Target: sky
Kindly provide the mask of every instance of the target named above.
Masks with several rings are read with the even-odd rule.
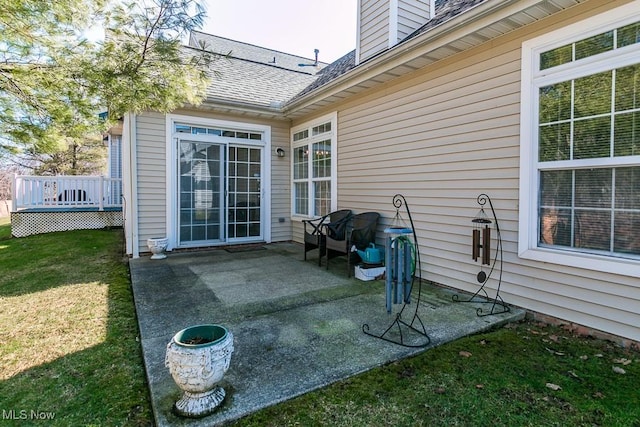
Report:
[[[315,49],[319,49],[319,61],[330,63],[356,48],[356,22],[357,0],[203,0],[207,11],[207,19],[201,30],[207,33],[313,59]]]

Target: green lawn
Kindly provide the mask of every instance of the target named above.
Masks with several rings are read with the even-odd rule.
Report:
[[[477,426],[640,426],[640,352],[619,347],[607,341],[573,336],[569,330],[526,322],[466,338],[425,352],[417,357],[390,364],[254,414],[236,422],[242,426]],[[102,426],[139,426],[153,424],[145,379],[121,230],[77,231],[11,239],[8,221],[0,219],[0,407],[2,419],[26,417],[19,425]],[[53,420],[35,420],[53,414]]]
[[[87,425],[108,426],[126,425],[133,426],[152,425],[152,420],[130,284],[127,262],[123,255],[122,230],[89,230],[47,234],[18,239],[10,237],[10,227],[7,220],[0,220],[0,382],[0,406],[2,421],[12,418],[21,420],[23,426],[38,422],[42,425],[77,426]],[[37,420],[53,416],[53,420]]]

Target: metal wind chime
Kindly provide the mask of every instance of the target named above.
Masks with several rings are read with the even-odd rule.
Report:
[[[458,295],[453,296],[454,302],[462,302],[485,303],[492,304],[490,309],[487,313],[481,308],[477,309],[477,316],[485,316],[509,312],[510,308],[505,303],[500,295],[500,291],[502,275],[503,255],[501,234],[499,225],[493,205],[489,195],[482,193],[477,198],[477,202],[480,206],[480,210],[476,216],[471,221],[474,226],[472,233],[472,259],[477,262],[480,258],[481,268],[476,277],[481,286],[468,300],[460,300]],[[496,267],[498,258],[500,262],[499,271],[499,276],[495,298],[490,298],[485,287]],[[495,223],[497,246],[496,244],[495,255],[491,262],[491,223]],[[483,208],[488,201],[493,217],[493,221],[489,218]],[[490,267],[488,274],[484,270],[485,265]],[[479,300],[476,297],[484,298]]]
[[[365,323],[362,327],[364,333],[377,338],[407,347],[426,347],[431,341],[418,314],[421,294],[421,274],[420,255],[417,237],[410,211],[405,199],[400,193],[393,197],[393,204],[396,209],[396,214],[390,227],[385,229],[385,271],[386,275],[385,284],[386,310],[390,315],[394,304],[402,304],[402,307],[391,324],[382,334],[378,335],[369,332],[369,325]],[[417,297],[415,301],[413,313],[409,322],[403,320],[403,314],[411,302],[411,296],[415,280],[417,283]],[[400,209],[404,204],[410,223],[410,227],[405,224],[400,214]],[[405,334],[415,337],[411,342],[405,339]]]

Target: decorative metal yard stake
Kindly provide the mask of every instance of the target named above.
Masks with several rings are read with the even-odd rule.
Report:
[[[477,276],[477,280],[481,285],[479,289],[467,300],[460,300],[458,294],[452,297],[454,302],[462,302],[485,303],[491,304],[491,311],[485,312],[480,308],[477,309],[477,316],[485,316],[509,312],[510,308],[505,304],[500,294],[501,281],[502,277],[503,254],[501,234],[499,225],[493,205],[489,195],[482,193],[477,198],[477,203],[481,206],[480,210],[476,216],[472,221],[474,228],[472,232],[472,259],[477,262],[479,257],[481,260],[481,269]],[[498,257],[500,261],[499,276],[495,298],[491,299],[486,291],[485,287],[497,265]],[[493,261],[491,263],[491,224],[495,222],[497,244]],[[488,217],[483,208],[488,201],[493,217],[493,221]],[[490,265],[491,267],[488,274],[483,270],[483,265]],[[485,299],[479,300],[475,298],[479,296]]]
[[[387,313],[392,314],[392,304],[404,304],[389,327],[380,336],[369,332],[369,324],[363,324],[362,329],[365,334],[390,342],[407,347],[425,347],[432,341],[426,332],[424,325],[418,314],[418,310],[421,297],[421,273],[420,254],[417,237],[409,208],[403,195],[398,194],[393,197],[393,204],[396,209],[396,214],[391,226],[385,229],[385,255],[386,277],[385,284]],[[414,306],[415,308],[410,322],[406,322],[402,317],[405,310],[411,302],[411,295],[415,279],[418,284],[418,294]],[[417,334],[420,340],[416,345],[405,342],[403,330],[408,333]],[[399,211],[404,204],[411,226],[407,227],[401,217]],[[392,332],[396,327],[400,338],[391,338]],[[414,243],[409,240],[412,233]]]

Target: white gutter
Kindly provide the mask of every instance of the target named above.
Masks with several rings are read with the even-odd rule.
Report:
[[[226,99],[207,97],[198,108],[214,110],[223,108],[227,108],[238,112],[253,115],[259,114],[278,119],[286,119],[283,113],[282,104],[280,103],[275,103],[270,106],[261,106],[247,102],[237,101],[233,101]]]

